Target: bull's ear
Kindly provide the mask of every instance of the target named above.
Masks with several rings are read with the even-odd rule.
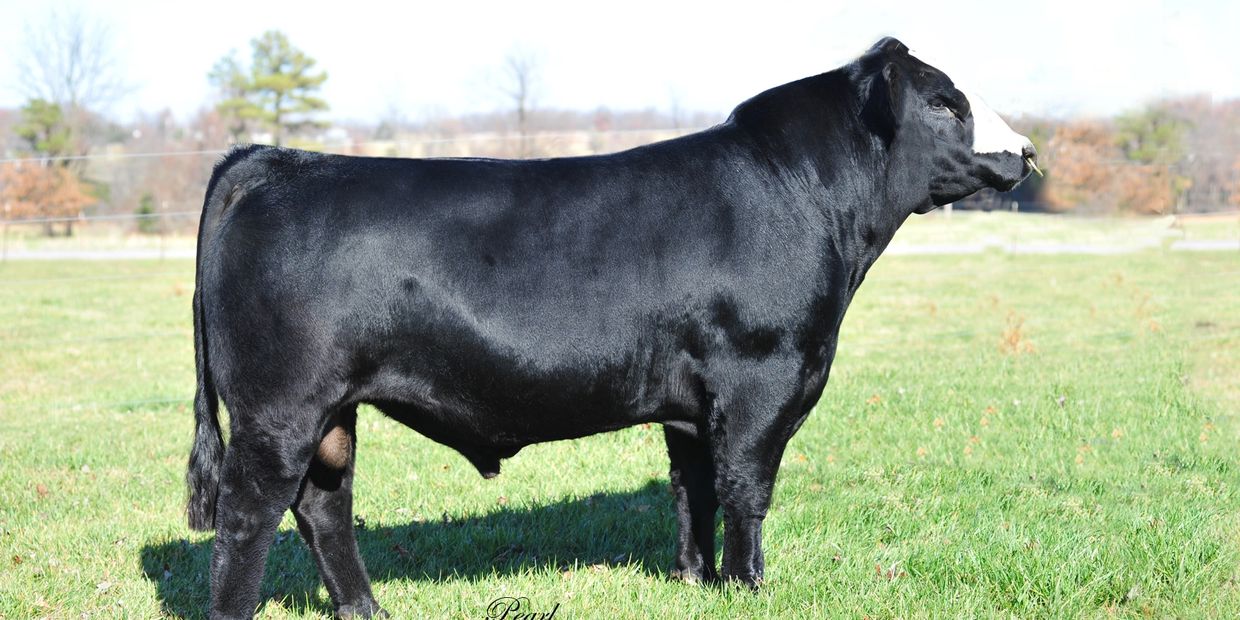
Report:
[[[890,143],[899,127],[903,114],[904,82],[902,69],[895,62],[889,62],[871,78],[862,113],[866,123],[874,133],[882,138],[885,142]]]
[[[888,36],[883,38],[877,42],[870,48],[869,52],[904,53],[908,53],[908,48],[902,42],[893,37]]]
[[[899,108],[903,100],[904,90],[903,72],[897,64],[893,62],[885,65],[881,73],[883,82],[886,88],[890,111],[894,121],[898,123],[901,116]]]

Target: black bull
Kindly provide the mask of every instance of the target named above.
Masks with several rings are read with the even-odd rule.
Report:
[[[194,309],[197,361],[196,434],[188,472],[190,525],[217,531],[211,568],[211,613],[215,617],[250,616],[255,609],[268,546],[284,510],[291,508],[340,615],[379,614],[351,528],[356,408],[361,401],[462,454],[487,478],[499,473],[500,461],[532,443],[573,438],[650,422],[664,425],[678,522],[674,575],[689,581],[716,581],[714,517],[721,506],[725,517],[722,576],[755,586],[764,574],[761,533],[783,449],[824,390],[845,311],[868,269],[907,217],[989,186],[1007,190],[1026,176],[1032,151],[977,154],[970,103],[945,77],[889,38],[846,67],[772,89],[740,105],[724,124],[699,133],[611,155],[533,161],[353,158],[266,147],[237,148],[216,166],[201,220]],[[225,451],[217,418],[217,394],[230,411],[231,439]]]

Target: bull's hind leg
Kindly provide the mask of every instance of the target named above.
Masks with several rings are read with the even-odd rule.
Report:
[[[292,508],[302,535],[313,554],[321,576],[327,588],[339,618],[386,616],[373,597],[369,578],[359,553],[352,520],[352,485],[354,470],[356,406],[348,406],[328,425]]]
[[[664,432],[671,464],[670,479],[674,494],[678,530],[677,534],[675,566],[670,576],[689,582],[702,582],[718,580],[715,564],[715,517],[719,506],[714,486],[714,469],[708,444],[701,439],[665,426]]]
[[[268,551],[276,530],[284,512],[295,499],[317,444],[318,427],[323,418],[303,412],[280,409],[238,410],[232,412],[232,436],[225,453],[216,512],[216,536],[212,555],[210,618],[250,618],[259,603],[260,588]]]

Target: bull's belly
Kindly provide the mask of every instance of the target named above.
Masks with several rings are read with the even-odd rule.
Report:
[[[577,367],[540,371],[501,369],[495,360],[428,360],[426,367],[436,372],[406,372],[396,363],[375,374],[358,393],[358,401],[372,403],[385,414],[433,440],[459,451],[487,477],[499,472],[499,459],[507,458],[529,444],[577,438],[649,422],[693,424],[700,416],[694,403],[683,397],[692,391],[681,385],[685,372],[655,373],[639,364],[627,365],[596,360]]]
[[[357,325],[380,326],[378,330],[353,332],[336,351],[339,368],[350,378],[350,400],[371,403],[392,417],[428,437],[463,453],[485,474],[497,471],[499,460],[530,444],[583,437],[648,422],[692,422],[701,417],[700,362],[679,348],[678,339],[642,328],[653,320],[636,313],[596,310],[594,316],[574,315],[563,308],[534,308],[515,303],[486,314],[439,291],[416,283],[409,286],[415,299],[393,311],[390,304]]]

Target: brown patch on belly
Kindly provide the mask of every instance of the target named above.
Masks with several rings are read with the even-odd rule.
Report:
[[[323,464],[335,469],[343,469],[349,464],[351,457],[351,439],[347,431],[341,426],[335,426],[322,438],[317,451],[317,457]]]

